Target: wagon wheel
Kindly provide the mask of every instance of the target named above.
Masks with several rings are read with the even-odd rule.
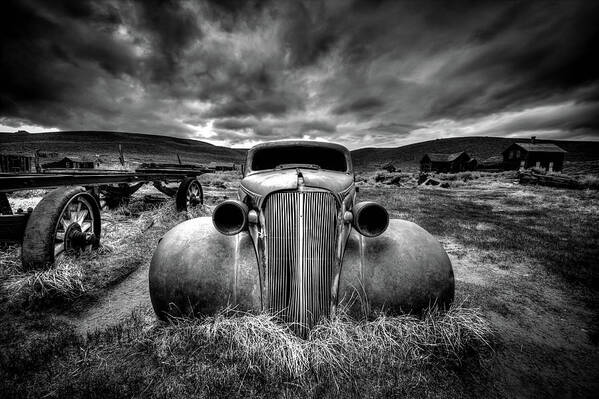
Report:
[[[177,211],[184,211],[203,203],[203,192],[202,187],[200,183],[196,177],[186,177],[181,183],[177,191],[176,198],[176,205]]]
[[[101,223],[99,206],[95,198],[82,187],[63,187],[55,190],[44,197],[33,211],[26,225],[22,248],[22,263],[25,268],[48,268],[58,259],[65,254],[78,254],[98,247],[101,233]]]
[[[146,182],[139,182],[139,183],[132,185],[125,183],[121,183],[116,186],[107,185],[100,188],[99,204],[102,210],[111,209],[115,209],[119,207],[128,205],[132,195],[142,187]]]

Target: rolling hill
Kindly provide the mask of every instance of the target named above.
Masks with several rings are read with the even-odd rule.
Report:
[[[99,156],[106,163],[116,163],[118,159],[118,144],[122,145],[126,159],[130,162],[176,162],[178,153],[184,163],[205,163],[213,161],[232,162],[241,163],[245,156],[245,150],[217,146],[196,140],[146,134],[104,131],[65,131],[33,134],[23,133],[0,133],[0,153],[20,153],[33,154],[36,149],[47,152],[56,152],[62,155],[78,155]],[[391,162],[402,169],[413,169],[418,167],[420,160],[425,153],[453,153],[464,151],[481,161],[494,156],[500,156],[502,151],[514,142],[529,142],[529,138],[521,139],[489,137],[461,137],[433,140],[392,148],[365,148],[352,151],[353,162],[357,170],[373,170],[386,163]],[[540,143],[554,143],[567,151],[566,161],[576,162],[599,161],[599,141],[536,140]]]
[[[98,155],[105,163],[113,163],[118,162],[118,144],[122,145],[125,159],[130,162],[159,162],[176,163],[178,153],[183,163],[207,163],[212,161],[233,162],[242,162],[246,151],[216,146],[202,141],[165,136],[107,131],[64,131],[32,134],[24,133],[0,133],[0,153],[23,153],[32,155],[36,149],[46,152],[55,152],[61,155],[80,155],[94,157]]]
[[[390,148],[365,148],[352,151],[352,159],[357,170],[371,170],[389,162],[400,168],[417,168],[420,160],[426,153],[454,153],[465,151],[480,162],[492,157],[501,156],[503,150],[515,142],[530,142],[530,138],[517,139],[513,138],[481,137],[461,137],[455,138],[440,139],[422,142],[400,147]],[[576,141],[554,140],[535,140],[539,143],[554,143],[568,152],[565,157],[566,162],[582,162],[599,160],[599,141]]]

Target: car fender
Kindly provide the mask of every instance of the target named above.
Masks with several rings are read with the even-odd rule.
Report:
[[[421,227],[412,222],[392,218],[387,229],[381,236],[370,238],[361,235],[354,230],[348,239],[341,273],[339,298],[355,312],[359,304],[363,313],[366,303],[370,309],[384,309],[389,313],[417,312],[435,303],[442,306],[448,306],[454,299],[454,276],[451,263],[445,251],[437,239]]]
[[[201,315],[213,314],[221,308],[229,305],[241,310],[259,310],[261,306],[259,279],[255,252],[249,235],[246,231],[233,236],[226,236],[215,230],[211,217],[199,217],[179,224],[166,233],[160,241],[151,261],[149,273],[149,288],[152,305],[157,315],[162,319],[166,318],[167,313],[174,316]]]

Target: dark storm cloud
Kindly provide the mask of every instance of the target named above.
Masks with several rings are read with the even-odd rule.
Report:
[[[181,52],[194,40],[201,40],[202,31],[193,13],[186,9],[181,2],[170,0],[137,0],[135,5],[140,22],[139,26],[149,37],[154,50],[147,64],[151,67],[152,79],[156,81],[169,81],[175,74],[181,60]]]
[[[220,120],[215,122],[213,126],[218,129],[235,130],[245,130],[256,126],[256,121],[247,120],[229,119]]]
[[[362,113],[372,113],[378,109],[380,109],[384,104],[380,99],[373,97],[361,97],[346,103],[344,103],[334,108],[332,111],[335,114]]]
[[[235,117],[252,115],[256,116],[271,115],[280,115],[286,113],[288,109],[288,105],[284,98],[270,98],[241,100],[237,99],[229,101],[221,105],[216,105],[210,110],[204,114],[204,117],[209,118]]]
[[[381,132],[410,134],[408,133],[412,131],[424,127],[412,124],[399,123],[395,122],[390,123],[381,123],[371,127],[369,127],[369,130]]]
[[[309,121],[301,123],[299,131],[302,133],[314,131],[319,132],[332,133],[336,131],[336,126],[330,123],[323,121]]]
[[[0,13],[1,55],[0,124],[7,126],[33,125],[71,129],[121,130],[204,138],[224,144],[239,144],[290,137],[321,137],[355,146],[399,143],[449,135],[484,134],[509,135],[533,131],[565,137],[595,136],[599,125],[599,58],[594,54],[599,45],[599,3],[582,1],[543,2],[271,1],[140,1],[24,1],[2,1]]]
[[[442,75],[450,83],[430,109],[428,115],[432,117],[445,116],[455,116],[459,117],[480,115],[512,108],[520,108],[524,105],[562,99],[575,90],[597,82],[599,75],[599,60],[591,49],[599,48],[599,25],[595,23],[599,14],[599,3],[551,2],[535,2],[537,3],[512,4],[492,19],[490,25],[475,32],[472,38],[474,44],[470,51],[465,53],[463,59],[448,67]],[[588,93],[589,97],[579,97],[578,100],[591,100],[598,92],[594,90]]]

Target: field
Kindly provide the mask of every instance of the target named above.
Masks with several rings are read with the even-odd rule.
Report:
[[[155,322],[147,291],[147,274],[150,258],[160,236],[177,223],[190,217],[209,215],[216,202],[233,195],[239,179],[234,173],[201,176],[207,198],[204,206],[188,214],[175,212],[173,202],[151,188],[141,190],[128,206],[103,213],[103,248],[80,259],[63,259],[54,271],[35,273],[20,271],[18,247],[4,248],[0,254],[0,397],[246,397],[250,396],[323,397],[354,396],[377,397],[594,397],[599,387],[599,295],[599,192],[595,190],[570,190],[518,185],[513,174],[481,174],[450,182],[450,188],[414,187],[415,176],[400,176],[401,186],[376,183],[377,172],[359,175],[360,199],[378,201],[388,208],[391,217],[415,221],[437,237],[450,255],[456,276],[456,305],[445,315],[433,311],[422,318],[377,316],[367,320],[350,320],[342,316],[317,328],[306,342],[298,339],[265,315],[240,314],[230,309],[207,320],[179,320],[169,326]],[[37,202],[44,193],[38,191],[9,198],[14,206],[27,207]]]

